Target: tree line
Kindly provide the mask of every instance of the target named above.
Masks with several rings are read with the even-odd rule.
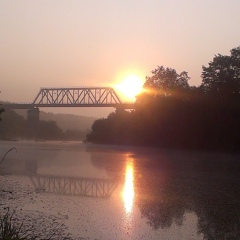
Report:
[[[184,71],[178,74],[175,69],[159,66],[152,71],[152,75],[147,77],[143,87],[143,92],[137,96],[135,103],[135,109],[129,112],[122,109],[117,109],[106,118],[98,119],[93,123],[91,131],[86,137],[86,141],[94,143],[153,146],[170,148],[212,150],[235,151],[240,150],[240,47],[230,49],[230,55],[223,55],[219,54],[214,56],[213,60],[209,62],[208,66],[203,66],[201,75],[202,83],[198,86],[190,86],[188,73]]]
[[[68,130],[64,131],[59,127],[55,121],[49,120],[50,121],[40,120],[36,125],[32,125],[29,121],[25,119],[14,111],[12,110],[4,111],[4,109],[0,109],[1,120],[0,125],[0,139],[4,140],[21,139],[56,140],[82,140],[85,138],[86,132],[78,130]]]

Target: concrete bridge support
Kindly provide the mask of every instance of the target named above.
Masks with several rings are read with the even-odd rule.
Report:
[[[39,108],[30,108],[32,109],[28,109],[27,112],[27,117],[28,121],[33,122],[39,122]]]
[[[29,136],[35,138],[39,137],[38,136],[39,130],[39,117],[40,113],[39,108],[32,108],[27,110],[27,117],[29,129]]]

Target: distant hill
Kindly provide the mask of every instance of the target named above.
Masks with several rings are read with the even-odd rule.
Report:
[[[78,130],[85,131],[91,129],[91,127],[96,118],[90,117],[81,116],[70,114],[58,114],[43,112],[41,110],[40,115],[40,120],[47,120],[45,121],[51,120],[56,121],[59,127],[63,130]]]
[[[76,130],[85,131],[90,130],[93,123],[97,118],[91,117],[80,116],[72,114],[62,114],[58,113],[58,114],[47,112],[40,111],[40,120],[44,120],[47,121],[51,120],[55,121],[60,128],[64,131],[69,130]],[[15,110],[17,113],[25,118],[27,118],[27,114],[26,110]]]

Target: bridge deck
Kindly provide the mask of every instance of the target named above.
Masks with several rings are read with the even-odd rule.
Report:
[[[19,103],[5,104],[3,103],[0,107],[6,109],[4,110],[13,109],[27,109],[43,107],[110,107],[117,108],[130,109],[134,109],[134,103],[129,103],[113,104],[115,103],[109,104],[41,104],[23,103]]]
[[[120,99],[116,93],[113,88],[107,87],[90,87],[86,88],[86,87],[73,88],[41,88],[39,92],[32,103],[22,103],[2,104],[2,107],[6,109],[27,109],[43,107],[108,107],[128,109],[134,109],[134,103],[122,103]]]

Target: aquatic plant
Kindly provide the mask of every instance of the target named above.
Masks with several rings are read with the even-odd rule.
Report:
[[[7,208],[7,211],[2,215],[4,216],[0,216],[0,239],[3,240],[49,240],[53,239],[64,240],[69,240],[71,239],[69,235],[64,234],[63,229],[63,224],[57,224],[59,225],[53,227],[53,229],[49,230],[47,233],[39,232],[39,229],[37,229],[24,223],[24,222],[18,219],[15,211],[11,212],[9,208]]]
[[[37,238],[32,237],[29,232],[23,229],[23,223],[19,224],[14,216],[15,212],[10,213],[9,208],[6,213],[0,218],[0,239],[3,240],[20,240],[30,239],[32,240]]]
[[[8,207],[3,210],[5,211],[0,213],[0,240],[49,240],[53,239],[62,240],[71,240],[70,234],[66,234],[64,233],[65,227],[63,223],[51,225],[50,229],[46,232],[42,232],[39,226],[35,227],[33,225],[29,226],[25,221],[20,220],[17,216],[16,211],[11,211]],[[10,151],[15,150],[17,153],[17,148],[13,147],[6,152],[2,158],[0,162],[0,165]],[[28,218],[28,216],[24,216],[24,219]],[[2,190],[2,192],[7,192],[9,191]]]
[[[0,166],[1,164],[7,155],[7,154],[13,150],[15,150],[17,153],[17,151],[16,147],[13,147],[11,148],[5,153],[0,162]]]

